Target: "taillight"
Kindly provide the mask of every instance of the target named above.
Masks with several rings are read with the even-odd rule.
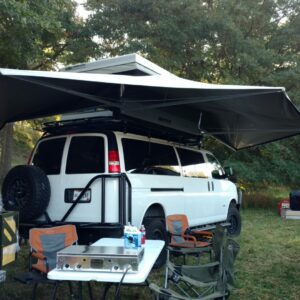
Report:
[[[120,166],[119,155],[117,150],[110,150],[108,153],[108,163],[109,173],[120,173]]]

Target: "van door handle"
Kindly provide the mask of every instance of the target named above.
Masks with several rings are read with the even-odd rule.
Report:
[[[208,191],[210,191],[210,182],[208,180]]]
[[[212,186],[212,191],[214,191],[214,182],[213,181],[211,182]]]

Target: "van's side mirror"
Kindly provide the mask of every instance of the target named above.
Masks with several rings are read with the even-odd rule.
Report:
[[[229,177],[234,175],[234,173],[232,167],[224,167],[224,169],[226,177]]]
[[[219,170],[213,170],[211,173],[213,178],[217,179],[221,179],[222,178],[222,174],[221,176]]]
[[[235,174],[234,173],[233,169],[230,167],[225,167],[224,169],[225,173],[225,177],[229,179],[231,181],[235,183],[237,182],[237,179]]]

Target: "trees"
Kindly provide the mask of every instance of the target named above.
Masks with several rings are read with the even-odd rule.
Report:
[[[47,70],[55,68],[57,62],[71,63],[82,62],[86,60],[93,55],[94,45],[90,38],[89,33],[83,21],[75,15],[76,3],[71,0],[57,0],[45,1],[25,0],[21,1],[15,0],[0,0],[0,60],[2,68],[35,69],[33,70]],[[1,142],[0,179],[4,176],[11,163],[12,135],[12,125],[7,125],[1,132],[2,137]]]
[[[256,0],[252,1],[232,0],[225,1],[221,0],[176,0],[164,1],[142,0],[112,0],[108,1],[88,0],[88,8],[94,11],[88,21],[88,25],[95,35],[99,35],[101,41],[99,45],[100,52],[113,56],[137,51],[147,56],[156,63],[181,76],[196,80],[219,83],[256,84],[284,84],[293,95],[299,86],[298,81],[289,79],[299,76],[299,29],[299,0]],[[296,95],[296,100],[300,101],[299,95]]]
[[[139,52],[168,70],[182,77],[205,82],[239,84],[285,86],[292,100],[300,105],[300,30],[300,0],[255,0],[251,1],[241,0],[173,0],[165,1],[143,0],[87,0],[87,7],[94,12],[88,20],[88,26],[99,39],[99,52],[111,56],[133,52]],[[253,183],[258,182],[266,170],[274,174],[265,181],[274,181],[277,177],[277,182],[286,183],[290,180],[299,181],[300,177],[292,167],[300,163],[296,145],[300,142],[299,137],[283,142],[245,151],[241,154],[231,154],[229,161],[235,165],[242,178]],[[281,157],[279,153],[285,153],[293,163],[287,166],[290,176],[282,176],[283,165],[277,165]],[[230,154],[223,146],[209,140],[205,141],[226,159]],[[256,166],[255,161],[261,166],[261,171]],[[253,173],[249,171],[253,166]]]

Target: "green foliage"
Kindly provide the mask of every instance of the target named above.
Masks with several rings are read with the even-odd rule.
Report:
[[[71,0],[62,0],[40,1],[28,0],[24,1],[12,0],[0,0],[0,57],[1,67],[25,69],[51,69],[59,59],[65,62],[81,62],[87,59],[92,52],[93,48],[93,44],[87,31],[82,21],[75,16],[76,3]]]
[[[22,122],[18,122],[14,124],[14,136],[13,134],[14,142],[14,152],[12,164],[15,165],[19,165],[26,164],[34,147],[34,146],[39,138],[41,137],[42,133],[41,131],[36,130],[36,127],[33,127],[32,122],[24,121]]]

